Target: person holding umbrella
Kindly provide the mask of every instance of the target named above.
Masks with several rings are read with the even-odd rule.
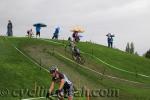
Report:
[[[38,23],[36,24],[32,25],[35,27],[36,27],[36,39],[38,35],[40,38],[40,33],[41,27],[44,27],[48,26],[42,23]]]
[[[84,31],[82,27],[78,26],[75,27],[70,31],[73,32],[72,36],[75,42],[79,42],[80,41],[80,37],[79,37],[78,33],[83,33]]]
[[[74,40],[74,41],[78,42],[80,39],[78,35],[78,31],[74,31],[72,35],[72,36]]]
[[[36,27],[36,38],[37,38],[38,34],[40,38],[40,33],[41,27],[37,26]]]
[[[108,47],[111,48],[113,48],[113,37],[115,36],[110,33],[109,33],[105,36],[107,36]]]

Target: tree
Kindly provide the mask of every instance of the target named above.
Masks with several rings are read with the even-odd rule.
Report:
[[[135,55],[139,56],[138,52],[135,52]]]
[[[130,53],[130,46],[128,41],[126,48],[126,52]]]
[[[150,59],[150,49],[145,53],[145,57]]]
[[[134,54],[134,46],[133,42],[131,42],[130,47],[130,53],[133,54]]]
[[[131,54],[135,54],[134,48],[135,50],[134,43],[133,42],[129,43],[129,41],[126,46],[126,50],[125,51]]]

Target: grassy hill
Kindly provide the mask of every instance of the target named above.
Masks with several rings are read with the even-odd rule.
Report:
[[[150,60],[137,56],[128,54],[119,50],[115,49],[111,49],[101,45],[85,42],[78,43],[78,47],[82,50],[82,54],[86,61],[84,65],[80,65],[74,62],[68,47],[66,51],[64,46],[68,43],[65,41],[55,41],[43,39],[14,38],[0,37],[0,79],[1,79],[0,84],[0,89],[6,89],[10,91],[9,95],[5,96],[0,96],[0,100],[14,100],[18,99],[32,97],[28,95],[18,96],[14,97],[12,91],[23,89],[31,89],[29,90],[35,89],[36,86],[40,86],[44,88],[44,89],[48,89],[50,81],[49,73],[43,69],[43,68],[48,69],[50,65],[56,64],[59,66],[59,70],[65,73],[73,82],[76,88],[76,89],[80,89],[85,88],[85,89],[90,89],[90,95],[94,94],[94,92],[98,93],[98,90],[101,89],[101,95],[97,97],[90,97],[90,100],[126,100],[128,97],[128,100],[150,100],[150,76]],[[113,90],[113,89],[119,91],[119,96],[117,97],[109,96],[110,94],[107,96],[102,95],[106,89]],[[75,97],[75,100],[86,100],[87,97]],[[42,66],[42,68],[38,67],[38,64]],[[16,50],[19,49],[23,54]]]

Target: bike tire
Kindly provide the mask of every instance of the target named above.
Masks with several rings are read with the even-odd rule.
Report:
[[[83,56],[80,56],[81,61],[80,59],[79,62],[80,64],[84,64],[85,62],[85,58],[84,60]]]
[[[72,51],[72,58],[75,62],[76,61],[76,57]]]

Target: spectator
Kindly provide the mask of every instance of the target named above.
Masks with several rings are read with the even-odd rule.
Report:
[[[36,38],[37,38],[38,34],[40,38],[40,33],[41,27],[37,25],[36,28]]]
[[[73,39],[73,41],[78,42],[79,42],[80,39],[78,35],[79,32],[78,31],[74,31],[72,35]]]
[[[58,26],[55,30],[55,33],[54,31],[52,39],[58,39],[58,36],[60,29]]]
[[[113,37],[115,36],[110,33],[109,33],[105,36],[107,36],[108,47],[111,48],[113,48]]]
[[[32,38],[33,34],[33,33],[32,29],[31,29],[27,31],[27,34],[28,38]]]
[[[7,35],[9,36],[13,36],[13,31],[12,30],[13,26],[11,20],[8,20],[7,31]]]

